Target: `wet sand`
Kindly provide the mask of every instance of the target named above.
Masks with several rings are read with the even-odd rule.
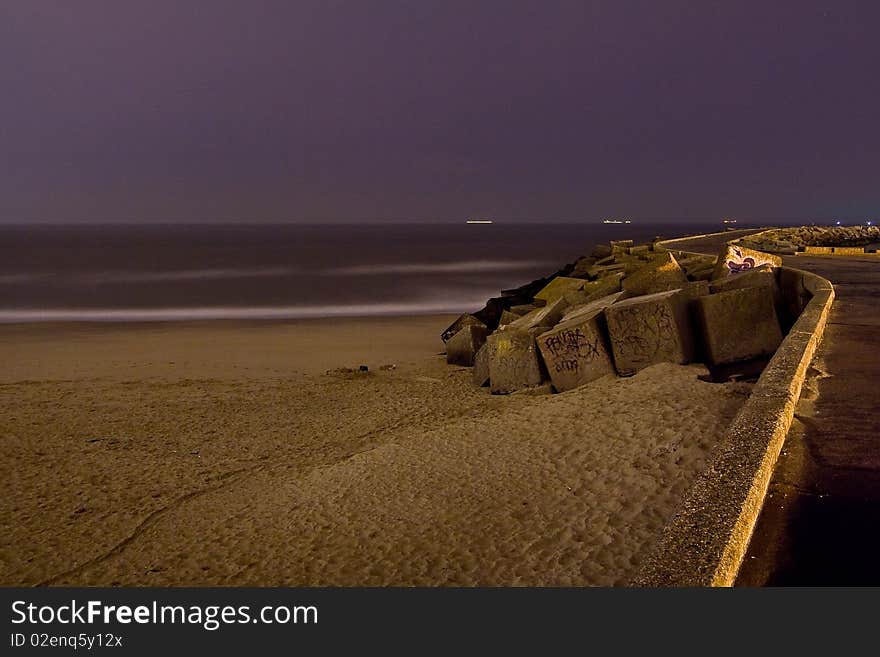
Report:
[[[697,380],[703,366],[656,365],[627,380],[609,376],[565,394],[493,396],[471,385],[469,369],[445,365],[438,336],[450,316],[281,322],[114,325],[25,325],[0,327],[0,529],[0,583],[7,585],[620,585],[633,573],[749,392],[746,384],[711,384]],[[371,367],[368,375],[345,370],[361,364]]]

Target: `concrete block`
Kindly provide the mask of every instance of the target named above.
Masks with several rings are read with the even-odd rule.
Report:
[[[521,317],[521,316],[506,310],[502,312],[501,317],[499,321],[499,327],[507,325],[515,321]]]
[[[568,304],[569,308],[576,306],[583,305],[586,301],[589,295],[581,289],[581,290],[568,291],[563,294],[563,297]]]
[[[488,339],[490,389],[493,394],[507,394],[523,388],[540,385],[544,379],[535,338],[526,331],[508,328],[491,333]]]
[[[648,255],[651,251],[651,246],[647,244],[642,245],[632,246],[629,250],[630,254],[635,256]]]
[[[596,263],[597,259],[593,257],[581,257],[574,263],[574,267],[570,273],[570,277],[581,278],[587,275],[591,267]]]
[[[571,320],[558,325],[538,338],[538,345],[554,387],[560,392],[575,388],[615,371],[606,340],[602,307],[594,307],[591,311],[580,314]]]
[[[804,246],[804,253],[811,254],[828,255],[832,254],[832,247],[826,246]]]
[[[474,325],[468,325],[455,334],[446,344],[447,356],[447,363],[466,366],[473,366],[476,352],[481,348],[486,341],[487,333],[487,328]]]
[[[480,348],[475,355],[474,360],[474,364],[472,372],[473,382],[477,387],[488,386],[490,377],[489,366],[489,346],[487,341]]]
[[[572,306],[568,308],[559,323],[567,322],[579,316],[590,313],[594,310],[604,310],[604,308],[611,305],[625,296],[625,292],[617,292],[603,297],[599,299],[576,306]]]
[[[719,254],[712,278],[718,279],[737,274],[767,264],[777,267],[782,265],[781,257],[733,244],[729,244],[724,246]]]
[[[630,239],[628,240],[614,240],[610,241],[610,245],[612,249],[616,246],[623,248],[629,248],[634,246],[634,241]]]
[[[521,304],[510,307],[509,311],[519,316],[523,316],[536,309],[538,307],[534,304]]]
[[[605,258],[611,255],[612,251],[611,246],[606,244],[599,244],[594,246],[591,252],[591,256],[595,258]]]
[[[535,295],[535,299],[539,299],[549,303],[563,296],[564,292],[569,291],[578,290],[582,288],[585,282],[583,279],[560,276],[557,276]]]
[[[708,295],[710,292],[710,283],[706,280],[687,282],[681,289],[685,299],[692,301],[702,296]]]
[[[767,286],[741,288],[702,297],[697,300],[697,310],[706,354],[712,364],[717,365],[736,362],[774,353],[783,339],[774,304],[773,291]]]
[[[711,282],[711,291],[715,293],[755,286],[766,286],[772,289],[775,297],[777,288],[776,281],[776,275],[772,266],[768,265],[763,265],[751,270],[747,270],[741,273],[715,280]]]
[[[864,247],[833,247],[833,255],[863,255],[865,251]]]
[[[625,272],[617,272],[608,275],[594,281],[586,283],[583,288],[583,293],[588,296],[582,300],[584,303],[597,298],[600,298],[621,290],[621,282],[625,276]]]
[[[595,266],[589,271],[589,275],[594,278],[601,278],[613,274],[626,272],[626,264],[620,263],[608,264],[610,265]]]
[[[675,259],[670,253],[659,254],[647,264],[643,265],[636,271],[628,275],[622,282],[622,289],[632,296],[638,296],[652,294],[658,292],[682,288],[687,282],[687,278]]]
[[[469,325],[478,326],[487,329],[487,325],[472,315],[465,313],[458,318],[448,327],[441,333],[441,339],[445,344],[462,329]]]
[[[512,322],[508,327],[519,329],[525,331],[540,326],[545,326],[549,328],[559,322],[568,306],[568,302],[562,296],[548,303],[545,307],[538,308]]]
[[[669,362],[685,364],[691,361],[695,350],[686,299],[680,290],[671,290],[624,300],[607,307],[604,311],[616,369],[623,376],[631,375],[644,368],[660,362]]]

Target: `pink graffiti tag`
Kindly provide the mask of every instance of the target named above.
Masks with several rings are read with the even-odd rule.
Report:
[[[736,257],[740,259],[740,261],[728,260],[726,264],[731,273],[739,273],[754,268],[756,264],[754,258],[750,257],[743,258],[742,252],[734,247],[733,252]]]

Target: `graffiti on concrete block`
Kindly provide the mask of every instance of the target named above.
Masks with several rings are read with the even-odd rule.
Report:
[[[578,370],[581,362],[588,363],[599,356],[599,336],[594,333],[591,338],[585,335],[582,326],[574,329],[563,330],[544,339],[545,358],[550,366],[558,372]]]

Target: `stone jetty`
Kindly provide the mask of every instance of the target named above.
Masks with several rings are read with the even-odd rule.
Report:
[[[482,309],[461,315],[440,335],[446,344],[448,364],[473,367],[473,385],[488,386],[492,394],[507,394],[532,388],[566,392],[604,376],[631,376],[647,366],[662,362],[681,364],[701,361],[714,368],[763,363],[775,352],[788,325],[779,319],[788,315],[779,291],[780,258],[739,244],[726,245],[716,257],[689,254],[667,249],[655,242],[639,245],[628,239],[595,246],[591,252],[549,276],[531,282],[488,300]]]

